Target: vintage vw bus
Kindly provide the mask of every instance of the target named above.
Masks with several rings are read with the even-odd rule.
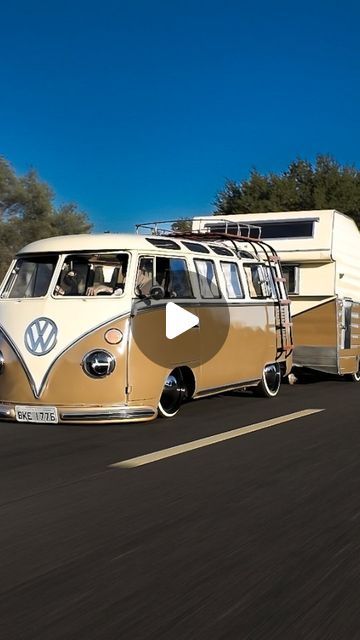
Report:
[[[150,420],[158,416],[171,417],[177,413],[183,400],[243,387],[250,387],[270,398],[278,393],[281,377],[291,370],[292,340],[288,301],[276,253],[258,239],[252,237],[250,227],[245,238],[243,229],[233,235],[196,233],[164,235],[145,226],[145,234],[112,234],[54,237],[29,244],[19,252],[8,270],[0,289],[0,419],[24,422],[71,423],[138,421]],[[165,331],[167,307],[170,300],[179,307],[199,316],[198,325],[170,340]]]

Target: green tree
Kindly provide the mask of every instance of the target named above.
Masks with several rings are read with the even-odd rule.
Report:
[[[92,225],[86,214],[78,210],[77,205],[71,203],[56,207],[54,201],[54,193],[48,184],[40,179],[35,171],[31,170],[23,176],[18,176],[5,158],[0,157],[0,278],[2,278],[13,256],[19,248],[33,241],[52,236],[91,232]]]
[[[263,175],[255,170],[251,170],[249,178],[238,182],[229,179],[225,184],[224,189],[217,194],[215,202],[215,215],[258,212],[311,210],[322,209],[336,209],[352,217],[360,228],[360,171],[353,166],[340,164],[329,155],[318,155],[314,164],[304,159],[298,159],[290,164],[286,171],[279,174],[271,173]]]
[[[172,230],[176,232],[182,233],[191,231],[192,227],[192,220],[188,218],[180,218],[171,225]]]

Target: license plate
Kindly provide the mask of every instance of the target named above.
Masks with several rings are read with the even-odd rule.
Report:
[[[56,407],[45,407],[25,406],[15,406],[16,415],[16,419],[18,422],[35,423],[58,423],[58,413]]]

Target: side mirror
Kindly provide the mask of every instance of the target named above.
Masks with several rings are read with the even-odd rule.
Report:
[[[155,285],[153,286],[152,286],[149,293],[149,297],[155,300],[159,300],[164,298],[165,296],[165,291],[163,287],[159,285]]]

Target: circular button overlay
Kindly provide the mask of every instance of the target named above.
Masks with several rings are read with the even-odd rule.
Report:
[[[156,295],[165,296],[155,300],[150,291],[144,298],[137,298],[133,301],[131,327],[132,338],[140,352],[154,363],[166,368],[171,369],[183,364],[195,367],[204,364],[216,356],[223,346],[229,335],[230,323],[230,316],[229,305],[221,294],[216,281],[209,281],[206,277],[196,273],[191,273],[190,280],[199,282],[201,297],[190,297],[189,292],[185,292],[175,288],[167,291],[157,286],[151,290]]]

